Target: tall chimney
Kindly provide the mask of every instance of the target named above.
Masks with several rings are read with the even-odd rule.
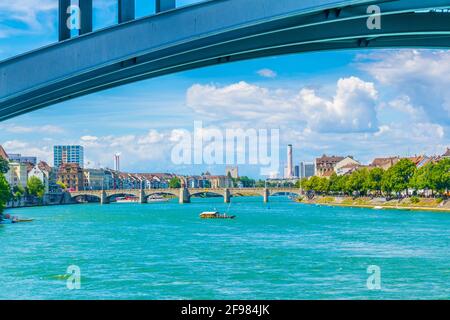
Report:
[[[292,178],[293,176],[293,165],[292,150],[292,146],[290,143],[287,148],[287,177],[285,178]]]
[[[120,153],[118,153],[114,155],[114,161],[115,159],[114,166],[114,170],[118,172],[120,172]]]

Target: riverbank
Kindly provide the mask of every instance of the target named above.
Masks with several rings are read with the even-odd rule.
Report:
[[[297,199],[297,202],[314,205],[334,206],[377,209],[409,210],[416,211],[446,212],[450,213],[450,201],[426,198],[412,198],[387,200],[384,198],[375,198],[363,197],[359,198],[347,197],[317,196],[311,199],[304,197]]]

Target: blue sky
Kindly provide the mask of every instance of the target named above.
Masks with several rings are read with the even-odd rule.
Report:
[[[192,166],[183,168],[170,162],[171,143],[175,129],[193,130],[193,121],[201,120],[207,128],[280,128],[281,140],[281,161],[285,161],[285,144],[294,144],[294,162],[309,161],[323,154],[353,155],[364,163],[376,156],[427,154],[441,154],[450,143],[449,135],[450,115],[450,53],[446,51],[383,50],[379,51],[347,51],[303,54],[267,58],[205,68],[144,81],[101,92],[56,105],[0,123],[0,142],[8,152],[18,152],[28,155],[36,155],[52,164],[52,144],[78,143],[85,146],[85,162],[92,166],[112,166],[114,152],[122,153],[122,169],[129,171],[150,172],[165,171],[199,173],[207,169],[218,174],[222,173],[223,167]],[[4,59],[56,41],[56,0],[3,0],[0,4],[0,59]],[[116,21],[114,0],[94,0],[94,28],[101,28],[112,24]],[[153,13],[153,9],[148,0],[137,0],[137,17]],[[243,166],[240,173],[257,176],[260,169],[252,166]],[[180,6],[199,1],[179,1]]]

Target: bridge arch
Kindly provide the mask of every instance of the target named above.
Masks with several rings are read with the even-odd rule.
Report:
[[[210,195],[214,195],[218,197],[224,197],[224,191],[218,191],[213,190],[209,191],[202,191],[191,193],[190,194],[190,198],[197,197],[197,198],[203,195],[207,196],[208,194]]]
[[[157,195],[163,195],[161,196],[167,195],[174,196],[172,197],[179,198],[179,193],[173,191],[161,190],[160,191],[156,190],[155,191],[147,192],[146,191],[144,196],[147,201],[149,197]]]
[[[126,192],[122,192],[108,193],[106,194],[106,198],[109,202],[110,201],[113,199],[120,197],[128,197],[126,196],[138,197],[138,195],[136,193],[132,192],[128,192],[124,191]]]
[[[72,202],[83,202],[83,200],[87,201],[87,202],[101,202],[101,196],[96,194],[86,193],[81,193],[79,194],[71,195],[70,199],[71,199]],[[96,199],[93,201],[92,200],[92,199]]]
[[[281,190],[279,191],[271,191],[269,194],[269,196],[275,196],[286,195],[290,195],[301,196],[301,192],[299,191],[285,191]]]

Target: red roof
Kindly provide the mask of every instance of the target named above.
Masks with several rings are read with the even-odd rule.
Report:
[[[342,167],[341,168],[341,169],[346,168],[347,170],[347,168],[351,169],[354,168],[358,168],[362,166],[360,164],[352,163],[351,163],[346,165]]]
[[[393,165],[394,164],[399,160],[399,157],[391,157],[387,158],[375,158],[372,163],[372,166],[379,167],[379,166],[383,166],[389,164]]]
[[[450,157],[450,148],[447,148],[447,151],[441,156],[444,157]]]
[[[328,156],[324,155],[320,158],[316,158],[316,162],[317,164],[326,163],[337,163],[345,159],[345,157],[337,156]]]
[[[44,161],[41,161],[38,163],[38,167],[40,170],[49,172],[53,169]]]
[[[4,158],[2,159],[9,161],[9,158],[6,152],[2,146],[0,144],[0,158]]]

